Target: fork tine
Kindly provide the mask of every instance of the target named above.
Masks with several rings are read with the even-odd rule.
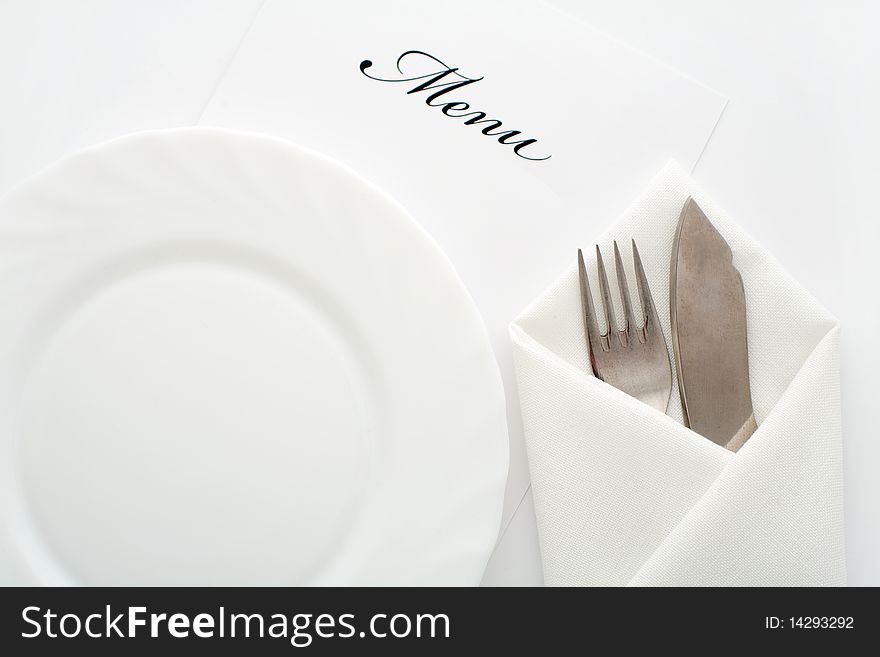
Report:
[[[633,238],[632,246],[634,265],[637,277],[637,287],[644,317],[644,323],[642,330],[646,338],[649,324],[657,324],[656,313],[649,287],[638,250]]]
[[[633,331],[637,330],[638,326],[635,321],[629,292],[629,288],[619,249],[616,240],[613,242],[616,272],[623,306],[625,319],[624,332],[628,342]]]
[[[596,348],[602,348],[601,343],[601,335],[597,324],[595,311],[588,278],[582,252],[581,249],[578,249],[578,263],[582,306],[591,364],[595,372],[594,358],[593,353]]]
[[[606,271],[599,246],[596,244],[597,263],[600,291],[604,305],[607,329],[606,333],[610,341],[611,333],[617,329],[617,325],[609,288]]]

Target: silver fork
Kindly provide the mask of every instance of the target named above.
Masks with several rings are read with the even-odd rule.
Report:
[[[617,276],[625,318],[623,329],[619,329],[616,321],[605,268],[598,244],[596,249],[599,286],[607,322],[605,331],[600,332],[582,252],[578,249],[579,278],[585,328],[591,368],[596,377],[665,413],[669,402],[672,384],[671,364],[667,347],[658,319],[636,244],[632,240],[633,259],[637,282],[637,288],[643,315],[640,327],[636,324],[627,281],[617,243],[613,242]]]

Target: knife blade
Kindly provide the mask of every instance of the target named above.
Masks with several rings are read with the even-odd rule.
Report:
[[[692,430],[735,452],[750,437],[757,427],[752,406],[749,379],[745,293],[740,273],[733,264],[731,248],[692,198],[688,198],[681,212],[673,244],[670,280],[670,292],[672,341],[685,424]]]

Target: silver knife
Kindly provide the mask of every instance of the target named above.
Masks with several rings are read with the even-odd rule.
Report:
[[[685,424],[696,432],[733,451],[739,449],[757,428],[752,406],[749,381],[745,295],[741,275],[733,264],[731,249],[692,198],[688,198],[681,213],[673,244],[670,283],[671,322],[673,347]]]

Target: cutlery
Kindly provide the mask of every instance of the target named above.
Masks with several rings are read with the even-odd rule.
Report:
[[[732,250],[692,198],[688,198],[681,212],[673,244],[670,277],[670,305],[673,348],[685,423],[692,430],[735,452],[757,428],[753,412],[750,392],[747,345],[745,296],[741,275],[732,262]]]
[[[596,377],[665,413],[671,395],[672,379],[668,350],[657,316],[638,250],[633,239],[632,250],[638,294],[642,311],[639,324],[635,322],[635,313],[631,303],[628,284],[618,246],[614,243],[615,265],[624,315],[623,328],[618,328],[611,299],[605,267],[598,244],[596,250],[599,287],[606,320],[604,330],[600,332],[582,252],[578,249],[578,260],[581,297],[585,329],[591,367]]]

